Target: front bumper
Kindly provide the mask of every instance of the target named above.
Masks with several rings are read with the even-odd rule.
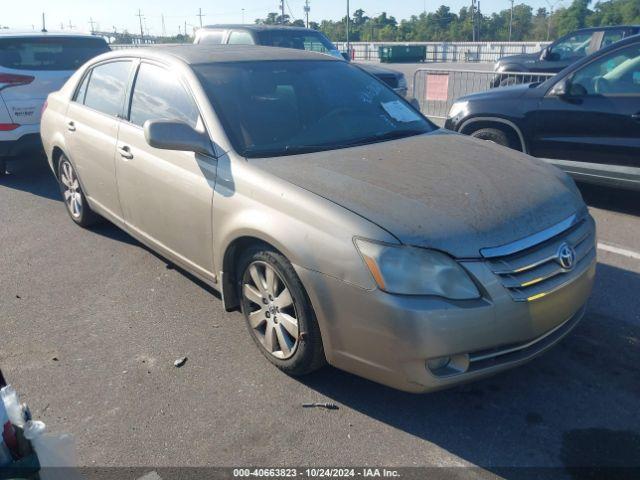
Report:
[[[308,292],[319,322],[328,362],[339,368],[397,389],[418,393],[428,392],[475,380],[524,363],[547,350],[572,330],[581,318],[594,282],[596,266],[595,253],[591,253],[579,266],[570,282],[564,283],[543,296],[530,301],[516,301],[513,291],[505,287],[504,280],[493,272],[490,262],[484,260],[460,262],[482,289],[482,298],[476,300],[454,301],[433,297],[418,297],[393,295],[377,290],[366,290],[320,273],[298,268],[298,273]],[[432,370],[427,363],[443,357],[452,357],[450,368]]]

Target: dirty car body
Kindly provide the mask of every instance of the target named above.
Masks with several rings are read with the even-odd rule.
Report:
[[[556,168],[521,153],[438,129],[404,100],[353,66],[325,55],[292,50],[257,47],[206,47],[193,46],[123,51],[100,56],[76,74],[62,90],[50,96],[42,126],[43,143],[54,172],[60,172],[59,161],[68,158],[77,173],[89,207],[222,293],[227,310],[241,305],[244,281],[236,266],[244,251],[263,244],[290,262],[305,291],[303,298],[316,318],[326,361],[339,368],[405,391],[426,392],[475,379],[521,364],[549,348],[577,325],[592,287],[595,271],[595,227],[572,180]],[[141,127],[136,108],[136,87],[147,64],[173,73],[196,107],[192,127],[146,121]],[[122,110],[109,116],[79,102],[87,76],[95,75],[99,66],[115,62],[131,62],[123,76]],[[188,150],[175,130],[196,132],[207,139]],[[173,109],[163,108],[158,120],[175,121]],[[154,139],[156,129],[173,141]],[[162,103],[146,98],[158,113]],[[342,92],[335,92],[334,81],[341,81]]]

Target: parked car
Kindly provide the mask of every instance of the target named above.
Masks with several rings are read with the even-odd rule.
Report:
[[[445,128],[497,143],[547,160],[583,181],[609,184],[625,188],[640,189],[640,34],[618,42],[569,67],[554,77],[544,82],[501,88],[459,98],[452,107]]]
[[[194,43],[211,45],[232,44],[258,45],[298,49],[312,51],[328,54],[340,59],[350,61],[348,55],[341,54],[333,43],[321,32],[306,28],[275,25],[212,25],[200,29],[196,32]],[[407,80],[403,73],[390,69],[371,64],[358,64],[358,67],[375,76],[388,85],[402,96],[407,96]]]
[[[577,325],[594,282],[596,253],[594,224],[572,180],[556,168],[518,152],[438,129],[402,98],[358,68],[327,55],[296,50],[248,46],[203,46],[192,45],[120,51],[100,56],[78,71],[60,91],[50,95],[42,119],[42,140],[72,221],[87,227],[101,215],[222,293],[225,309],[240,308],[257,347],[275,366],[292,375],[311,372],[326,363],[406,391],[422,392],[454,385],[519,365],[548,349]]]
[[[101,37],[76,34],[40,33],[0,33],[0,176],[6,172],[6,159],[41,149],[39,130],[40,114],[44,101],[49,93],[59,89],[77,68],[91,58],[110,50],[107,44]]]
[[[593,53],[627,37],[640,33],[640,26],[624,25],[613,26],[599,27],[581,29],[563,36],[541,51],[534,53],[509,56],[499,59],[494,68],[497,73],[493,81],[493,86],[505,86],[517,83],[519,79],[503,74],[507,72],[534,72],[555,73],[559,72],[573,63]]]

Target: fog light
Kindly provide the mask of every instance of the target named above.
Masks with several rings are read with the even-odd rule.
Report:
[[[446,367],[450,363],[451,359],[451,357],[441,357],[439,358],[433,359],[428,361],[427,364],[429,369],[433,372],[435,372]]]

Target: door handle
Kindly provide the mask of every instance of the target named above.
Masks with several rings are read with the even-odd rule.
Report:
[[[72,132],[76,131],[75,123],[73,121],[69,121],[67,127],[69,129],[67,130]]]
[[[121,157],[125,159],[133,159],[133,154],[132,154],[129,146],[122,146],[118,148]]]

